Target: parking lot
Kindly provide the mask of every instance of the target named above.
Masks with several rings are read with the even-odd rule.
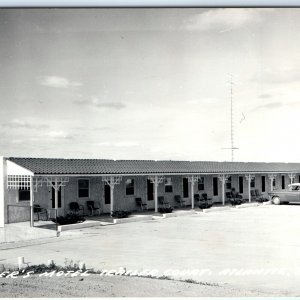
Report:
[[[66,258],[75,261],[84,261],[87,267],[97,269],[117,270],[121,267],[131,270],[156,270],[161,275],[184,279],[193,279],[198,281],[253,290],[281,295],[299,295],[300,263],[300,205],[271,205],[238,209],[149,221],[83,229],[77,235],[49,239],[15,248],[1,248],[0,264],[6,264],[16,263],[17,257],[24,256],[26,261],[32,264],[45,263],[52,258],[58,265],[63,265]]]

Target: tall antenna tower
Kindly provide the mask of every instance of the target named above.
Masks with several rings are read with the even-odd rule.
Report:
[[[233,163],[234,159],[234,150],[238,149],[238,148],[234,146],[234,123],[233,106],[233,87],[234,83],[233,80],[233,76],[232,74],[228,74],[230,78],[228,82],[230,85],[230,133],[231,147],[227,148],[222,148],[231,150],[231,160]]]

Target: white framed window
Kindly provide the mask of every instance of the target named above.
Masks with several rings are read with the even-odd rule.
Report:
[[[172,179],[171,177],[167,177],[166,179],[165,177],[165,192],[168,193],[172,193],[173,191]]]
[[[89,188],[90,184],[89,183],[89,179],[78,179],[78,197],[81,198],[88,198],[89,196]]]
[[[226,182],[226,189],[227,189],[231,190],[232,186],[232,176],[229,176]]]
[[[204,189],[204,177],[200,177],[199,179],[198,177],[198,189],[199,191],[203,191]]]
[[[134,179],[126,179],[125,183],[126,187],[126,195],[134,195]]]

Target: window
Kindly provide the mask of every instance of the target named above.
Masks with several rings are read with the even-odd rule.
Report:
[[[272,186],[275,187],[276,185],[276,178],[274,177],[273,179]]]
[[[126,179],[126,195],[134,195],[134,179]]]
[[[200,177],[198,180],[198,189],[199,191],[203,191],[204,189],[204,177]]]
[[[233,177],[229,176],[226,182],[226,189],[231,189],[232,187],[232,178]]]
[[[78,197],[81,198],[85,198],[89,197],[89,180],[87,179],[79,179],[78,182]]]
[[[262,192],[265,192],[265,176],[262,176],[261,179],[261,184]]]
[[[255,188],[255,177],[254,177],[250,179],[252,180],[251,181],[250,186],[251,188]]]
[[[165,192],[168,193],[172,193],[173,191],[172,181],[170,177],[166,178],[165,179]]]
[[[26,187],[28,188],[20,188],[19,191],[19,201],[30,201],[30,188]]]

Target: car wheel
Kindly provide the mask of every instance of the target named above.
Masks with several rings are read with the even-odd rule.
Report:
[[[281,204],[280,198],[277,196],[275,197],[273,197],[272,200],[273,204],[277,205]]]

